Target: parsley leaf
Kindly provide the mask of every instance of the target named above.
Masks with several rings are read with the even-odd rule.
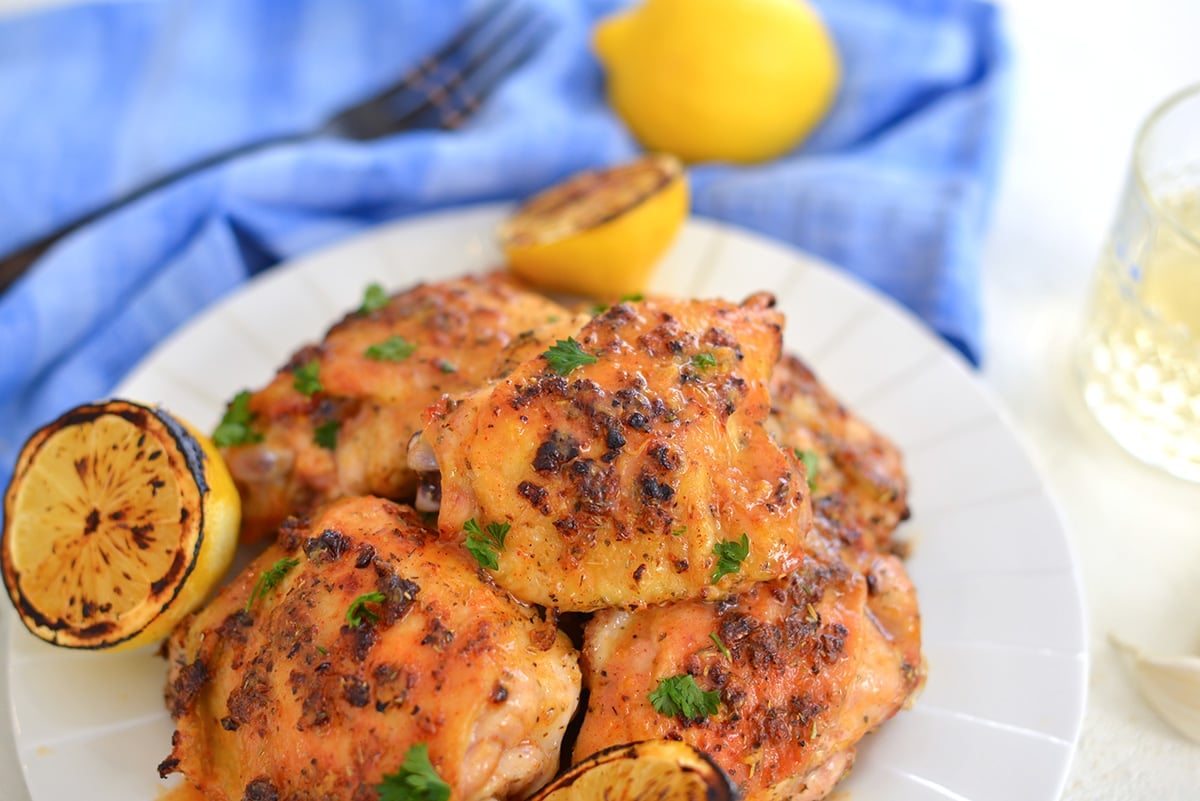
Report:
[[[254,602],[263,597],[280,583],[286,574],[300,562],[296,558],[284,558],[275,562],[273,566],[260,575],[246,603],[245,610],[248,612]]]
[[[718,649],[726,659],[732,660],[732,655],[719,636],[719,635],[714,632],[709,635],[711,640],[714,642]]]
[[[711,578],[711,583],[715,584],[725,575],[739,572],[741,564],[749,554],[749,542],[748,537],[744,532],[739,541],[729,540],[721,541],[714,545],[713,552],[718,561]]]
[[[505,539],[510,528],[510,523],[490,523],[482,530],[473,517],[464,524],[464,529],[467,534],[465,545],[469,552],[474,556],[481,566],[494,570],[498,569],[498,553],[504,549]]]
[[[356,628],[362,625],[365,620],[373,621],[379,619],[379,614],[365,605],[369,603],[379,604],[386,600],[386,596],[381,591],[373,591],[359,596],[352,602],[346,614],[345,618],[349,626]]]
[[[631,302],[640,302],[644,300],[644,295],[641,293],[630,293],[632,294],[627,294],[620,297],[620,303]]]
[[[702,691],[690,674],[681,674],[660,680],[657,689],[650,693],[648,697],[655,710],[668,717],[680,716],[693,720],[699,720],[714,714],[718,711],[720,700],[719,691]]]
[[[807,477],[807,481],[810,492],[815,490],[820,463],[818,454],[812,450],[802,450],[795,448],[793,450],[796,458],[802,462],[805,468]]]
[[[314,359],[293,371],[293,387],[299,392],[310,397],[323,389],[319,376],[320,363]]]
[[[221,421],[214,431],[213,440],[218,447],[223,447],[260,442],[263,438],[262,434],[253,430],[251,426],[256,414],[250,411],[248,404],[251,396],[249,391],[243,389],[231,400]]]
[[[313,443],[328,450],[333,450],[336,448],[338,435],[341,423],[337,420],[332,420],[317,426],[314,430]]]
[[[694,366],[700,369],[708,369],[716,366],[717,362],[716,358],[709,352],[696,353],[692,358],[691,362]]]
[[[384,774],[382,782],[376,786],[380,801],[448,801],[451,794],[450,786],[443,781],[431,764],[428,754],[428,745],[421,743],[409,747],[401,766],[395,774]]]
[[[442,373],[452,373],[456,372],[457,368],[453,363],[445,359],[441,359],[438,363],[438,367]]]
[[[542,354],[547,359],[552,370],[560,376],[565,376],[578,367],[598,362],[598,357],[583,350],[580,344],[570,337],[566,340],[557,340],[556,344]]]
[[[393,336],[383,341],[372,345],[363,352],[367,358],[377,361],[385,361],[398,362],[408,358],[416,351],[417,345],[406,340],[400,336]]]
[[[671,536],[681,536],[687,533],[688,529],[686,525],[679,528],[675,529],[670,532]]]
[[[367,286],[364,292],[364,296],[358,312],[362,314],[368,314],[378,310],[386,306],[389,300],[388,295],[380,284],[373,282]]]

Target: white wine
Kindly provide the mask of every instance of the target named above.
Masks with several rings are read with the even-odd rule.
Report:
[[[1141,230],[1136,242],[1128,242],[1118,231],[1106,246],[1097,271],[1077,365],[1085,399],[1095,416],[1117,441],[1137,457],[1187,479],[1200,481],[1200,188],[1158,199],[1157,224]]]

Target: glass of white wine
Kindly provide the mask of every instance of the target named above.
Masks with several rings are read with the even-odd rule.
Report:
[[[1085,401],[1101,425],[1132,455],[1182,478],[1200,482],[1200,84],[1170,97],[1151,114],[1137,136],[1126,186],[1095,275],[1076,364]]]

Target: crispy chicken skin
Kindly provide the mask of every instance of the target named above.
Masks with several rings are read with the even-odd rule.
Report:
[[[770,382],[772,410],[766,426],[782,445],[800,451],[813,451],[819,459],[815,479],[814,500],[838,495],[837,505],[855,517],[855,531],[866,537],[872,545],[887,550],[891,545],[891,536],[899,522],[908,517],[907,482],[899,450],[884,436],[843,406],[799,358],[786,354],[775,367]]]
[[[372,799],[384,774],[397,772],[410,745],[426,743],[432,764],[458,800],[523,797],[557,771],[562,736],[579,700],[580,678],[575,650],[551,622],[496,588],[459,547],[439,542],[411,510],[374,497],[336,500],[306,523],[291,521],[281,529],[280,538],[203,609],[179,627],[167,645],[170,670],[166,701],[177,726],[172,755],[160,765],[160,773],[180,772],[211,801],[327,799]],[[297,561],[276,585],[255,594],[261,576],[284,558]],[[360,608],[358,627],[347,617],[355,601],[366,593],[380,593]]]
[[[852,548],[855,562],[842,561],[833,542],[828,553],[807,558],[803,566],[785,578],[758,585],[718,603],[694,601],[631,611],[610,610],[596,613],[586,628],[583,655],[589,702],[574,751],[576,761],[609,745],[656,737],[679,738],[709,753],[739,786],[746,801],[824,798],[853,764],[855,742],[900,710],[922,682],[919,623],[913,588],[897,558]],[[702,690],[720,693],[719,712],[698,721],[659,714],[649,699],[660,679],[690,673]],[[730,654],[727,658],[710,635],[717,635]]]
[[[441,472],[439,528],[444,536],[461,540],[467,521],[511,524],[494,579],[519,599],[572,612],[694,598],[715,598],[786,574],[800,565],[811,530],[811,509],[803,469],[791,451],[776,446],[763,424],[771,407],[766,383],[780,352],[782,318],[769,295],[755,295],[739,306],[723,302],[655,299],[617,305],[591,319],[575,336],[581,348],[596,359],[560,375],[546,355],[535,356],[492,385],[433,407],[417,452],[428,452]],[[718,542],[739,542],[745,534],[750,553],[736,570],[714,582]]]
[[[420,428],[422,411],[444,393],[460,393],[478,387],[504,367],[502,352],[527,342],[536,348],[544,343],[531,333],[549,324],[549,344],[557,333],[565,336],[579,325],[564,308],[545,297],[525,290],[501,272],[420,286],[393,296],[384,307],[372,312],[353,311],[331,328],[323,342],[300,349],[267,386],[252,394],[249,403],[254,429],[263,436],[261,441],[228,447],[222,450],[243,500],[243,540],[252,541],[271,533],[288,514],[305,512],[320,502],[345,495],[373,494],[399,500],[411,500],[416,488],[415,474],[405,466],[409,437]],[[415,346],[411,354],[397,360],[369,358],[367,350],[394,337]],[[307,395],[295,388],[296,372],[316,363],[320,390]],[[336,444],[330,449],[315,441],[320,426],[336,427]]]

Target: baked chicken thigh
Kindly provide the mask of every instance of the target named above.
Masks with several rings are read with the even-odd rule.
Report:
[[[611,745],[653,738],[680,739],[708,753],[738,785],[746,801],[776,800],[813,801],[823,798],[852,766],[857,741],[899,711],[923,681],[919,619],[913,587],[896,557],[852,548],[852,562],[839,557],[840,543],[832,540],[826,553],[808,556],[801,567],[786,577],[752,587],[720,602],[691,601],[629,611],[607,610],[596,613],[584,629],[584,682],[591,695],[574,750],[575,761]],[[670,688],[692,694],[692,703],[672,707],[660,696]]]
[[[167,647],[170,668],[166,700],[177,727],[172,755],[159,766],[162,773],[180,772],[211,801],[372,799],[384,775],[397,773],[409,748],[424,743],[433,767],[459,800],[520,798],[549,779],[558,768],[561,740],[579,699],[580,677],[576,652],[554,624],[493,586],[459,547],[439,542],[411,510],[374,497],[337,500],[306,523],[287,523],[276,542],[211,602],[177,629]]]
[[[870,545],[885,550],[891,547],[891,536],[900,521],[908,518],[907,480],[899,450],[883,435],[844,406],[818,379],[810,368],[794,355],[784,355],[774,369],[770,383],[772,410],[766,426],[782,445],[800,452],[811,451],[816,458],[813,499],[837,498],[827,506],[831,514],[844,514],[854,517],[853,534],[865,537]]]
[[[414,462],[440,470],[439,528],[445,536],[461,540],[470,525],[511,525],[493,573],[496,582],[524,601],[572,612],[694,598],[715,598],[788,573],[801,563],[812,524],[805,473],[792,450],[778,447],[763,425],[771,406],[766,384],[780,352],[782,319],[769,295],[756,295],[739,306],[719,301],[649,300],[617,305],[591,319],[569,342],[524,362],[500,381],[432,407],[422,440],[414,444]]]
[[[243,442],[221,449],[243,500],[243,539],[251,541],[269,534],[289,515],[306,511],[323,501],[347,495],[372,494],[399,500],[412,500],[417,480],[405,464],[408,441],[421,424],[423,410],[445,393],[460,393],[476,388],[503,371],[506,359],[521,359],[554,342],[555,335],[566,336],[580,325],[561,305],[523,288],[500,272],[419,286],[351,313],[331,328],[322,342],[299,349],[268,385],[249,396],[250,434]],[[541,338],[534,333],[547,325],[551,329]]]

